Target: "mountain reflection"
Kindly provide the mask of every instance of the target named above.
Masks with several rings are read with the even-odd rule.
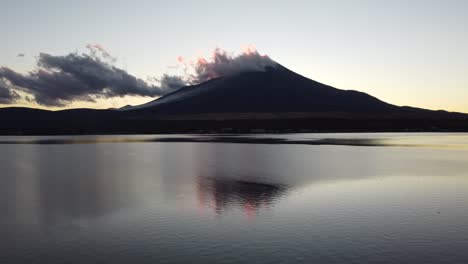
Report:
[[[280,197],[284,195],[287,190],[287,186],[270,184],[225,178],[209,177],[197,177],[197,192],[199,205],[201,208],[208,207],[213,208],[216,213],[220,214],[224,211],[230,208],[239,208],[244,211],[245,215],[249,217],[255,216],[261,208],[270,208]]]

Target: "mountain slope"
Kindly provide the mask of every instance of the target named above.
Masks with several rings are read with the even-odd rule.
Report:
[[[275,68],[269,68],[262,72],[247,72],[232,76],[215,79],[195,86],[188,86],[143,105],[135,107],[129,111],[164,113],[169,114],[222,113],[240,113],[245,112],[254,113],[277,112],[341,112],[364,113],[386,113],[400,109],[369,95],[358,91],[337,89],[306,78],[279,65]]]

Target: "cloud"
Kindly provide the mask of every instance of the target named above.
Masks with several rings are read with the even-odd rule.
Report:
[[[109,60],[113,63],[115,63],[117,59],[109,54],[108,52],[102,45],[98,44],[90,44],[86,45],[86,47],[90,52],[93,57],[95,57],[99,56],[99,54],[103,56],[105,59]]]
[[[134,76],[104,60],[97,56],[97,51],[102,52],[99,48],[96,52],[89,54],[81,54],[73,53],[63,56],[55,56],[44,53],[40,53],[37,64],[38,69],[27,74],[20,74],[7,67],[0,67],[0,79],[3,79],[3,83],[9,82],[7,86],[11,92],[16,89],[32,95],[37,103],[46,106],[64,106],[73,101],[95,101],[96,98],[101,98],[122,97],[127,95],[142,96],[149,96],[153,97],[162,95],[175,89],[173,82],[163,86],[153,85]],[[104,59],[109,58],[110,55],[103,55]]]
[[[9,89],[5,82],[4,83],[1,79],[0,82],[0,104],[11,104],[16,102],[20,97],[18,93],[16,91]]]
[[[240,55],[232,55],[221,49],[216,48],[210,60],[203,58],[198,58],[193,65],[194,73],[190,80],[191,84],[201,83],[217,77],[228,76],[251,71],[264,71],[268,67],[276,67],[278,64],[267,56],[266,55],[262,55],[252,46],[248,46]]]
[[[45,53],[41,53],[38,57],[36,70],[25,74],[19,73],[7,67],[0,67],[0,103],[5,104],[12,103],[22,99],[28,102],[32,101],[45,106],[65,106],[74,101],[86,101],[93,102],[98,98],[108,98],[128,96],[138,96],[157,97],[173,91],[187,85],[199,84],[214,78],[232,75],[247,71],[263,71],[268,67],[273,67],[277,64],[267,56],[259,54],[254,48],[249,47],[238,55],[229,54],[221,49],[216,49],[210,59],[199,58],[189,63],[184,57],[179,56],[177,60],[184,68],[183,76],[165,74],[159,78],[155,78],[145,81],[130,74],[126,71],[115,66],[116,58],[112,56],[100,44],[90,44],[86,46],[90,52],[81,54],[73,53],[62,56],[56,56]],[[17,92],[20,91],[27,96],[21,98]]]
[[[177,89],[187,85],[188,84],[186,80],[184,80],[184,78],[179,76],[173,75],[164,74],[159,81],[160,83],[161,89],[168,91],[177,90]]]
[[[17,57],[25,57],[25,54],[24,53],[21,53],[17,54]]]

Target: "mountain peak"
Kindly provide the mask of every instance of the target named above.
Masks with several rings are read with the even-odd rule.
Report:
[[[216,78],[197,85],[187,86],[157,99],[149,103],[135,107],[131,110],[137,110],[165,114],[227,113],[258,112],[262,113],[275,112],[359,112],[363,113],[374,112],[378,113],[396,110],[397,107],[379,100],[367,94],[350,90],[341,90],[312,80],[298,74],[277,63],[265,66],[263,71],[246,71],[223,77]]]

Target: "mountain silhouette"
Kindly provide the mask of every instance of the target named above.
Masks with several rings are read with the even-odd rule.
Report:
[[[302,76],[278,64],[278,67],[268,67],[264,71],[246,72],[231,76],[214,79],[198,85],[184,87],[144,105],[125,109],[130,111],[151,112],[169,114],[223,113],[264,113],[299,112],[342,112],[365,113],[386,113],[400,109],[400,108],[382,101],[365,93],[352,90],[341,90],[315,81]]]
[[[270,66],[263,71],[250,71],[213,79],[197,85],[183,87],[175,91],[143,105],[104,110],[88,109],[73,109],[58,111],[51,111],[28,108],[8,108],[0,109],[0,134],[95,134],[210,133],[289,132],[362,132],[435,131],[468,131],[468,114],[436,111],[389,104],[365,93],[352,90],[341,90],[304,77],[278,64],[275,68]]]

